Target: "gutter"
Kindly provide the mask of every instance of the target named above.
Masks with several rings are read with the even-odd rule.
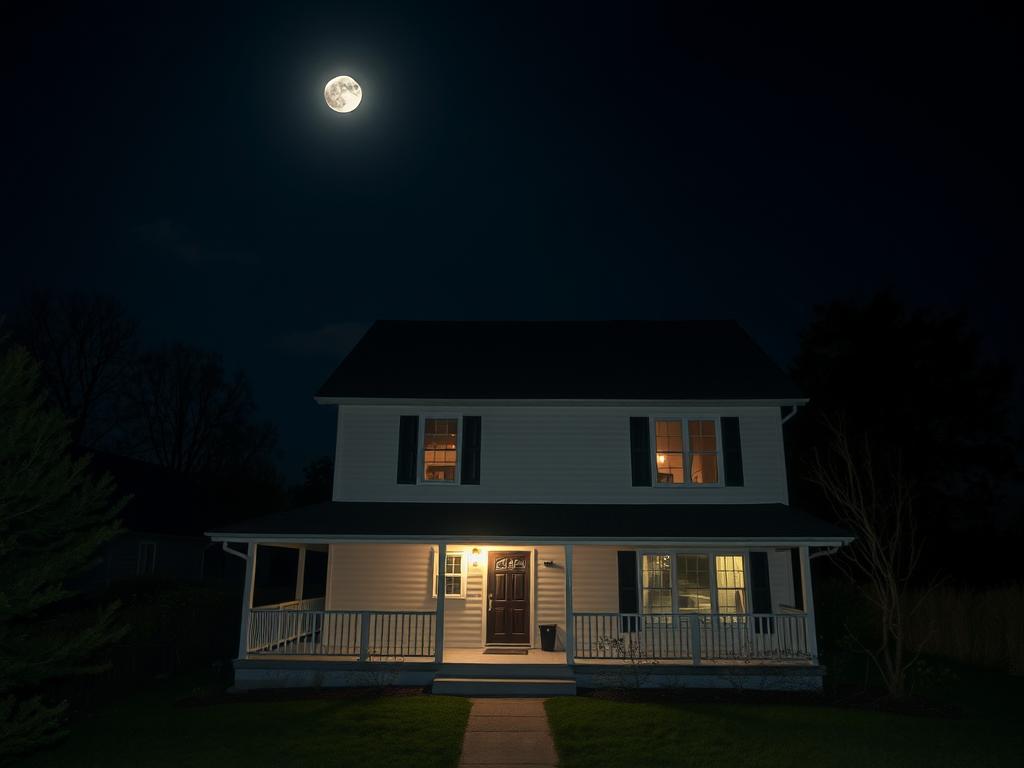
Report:
[[[783,425],[793,417],[797,412],[799,407],[796,403],[790,405],[791,409],[786,415],[782,418],[781,423]]]

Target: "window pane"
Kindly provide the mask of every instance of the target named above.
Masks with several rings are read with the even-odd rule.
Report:
[[[643,555],[642,560],[642,609],[644,613],[672,613],[671,560],[670,555]]]
[[[695,484],[717,484],[719,480],[717,442],[715,424],[715,420],[690,420],[687,424],[688,439],[690,454],[690,481]]]
[[[429,481],[441,481],[454,482],[456,478],[458,419],[424,419],[423,479]]]
[[[691,470],[691,481],[695,484],[704,484],[706,483],[715,484],[719,482],[718,475],[718,467],[717,454],[706,455],[698,454],[690,456]]]
[[[742,555],[720,555],[715,557],[716,563],[716,570],[718,607],[719,613],[745,613],[745,581]]]
[[[461,595],[461,576],[445,576],[445,595]]]
[[[682,422],[678,420],[655,420],[656,461],[656,476],[658,484],[682,484],[685,480],[685,469],[682,436]]]
[[[678,611],[696,611],[710,613],[711,609],[711,600],[710,577],[708,559],[707,555],[678,555],[676,565],[677,569]]]

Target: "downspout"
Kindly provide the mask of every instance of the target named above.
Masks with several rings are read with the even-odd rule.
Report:
[[[838,552],[842,545],[839,547],[833,547],[818,551],[812,554],[809,554],[809,559],[813,560],[818,557],[823,557],[830,556]]]
[[[248,561],[248,555],[240,552],[228,546],[228,542],[224,541],[226,542],[222,542],[222,549],[227,553],[231,554],[244,560],[244,561]]]
[[[796,415],[799,406],[795,405],[791,405],[791,411],[784,416],[780,422],[784,425],[788,421],[794,416]]]

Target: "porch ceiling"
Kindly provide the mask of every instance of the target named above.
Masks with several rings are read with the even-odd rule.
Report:
[[[531,540],[595,541],[622,542],[636,540],[700,540],[787,542],[831,547],[851,541],[849,532],[783,504],[711,505],[615,505],[351,502],[328,502],[240,522],[208,533],[213,539],[226,541],[259,540],[274,538],[321,540],[370,539]]]

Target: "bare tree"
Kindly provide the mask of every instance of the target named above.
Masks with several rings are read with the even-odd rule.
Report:
[[[857,539],[852,545],[841,550],[835,562],[858,586],[877,615],[879,623],[877,642],[869,643],[854,638],[879,671],[890,696],[900,698],[907,694],[907,673],[918,655],[909,653],[906,640],[908,619],[917,609],[927,591],[917,592],[912,600],[908,588],[915,575],[922,551],[921,540],[917,533],[912,487],[905,474],[899,456],[884,460],[867,435],[854,446],[843,420],[830,417],[821,417],[830,442],[825,452],[814,450],[809,479],[821,489],[840,523],[851,530]]]
[[[18,309],[12,323],[15,335],[29,350],[38,361],[45,390],[70,421],[71,436],[74,444],[96,447],[108,439],[117,422],[117,408],[137,347],[136,324],[116,301],[108,297],[95,295],[72,295],[56,300],[45,294],[35,294]]]
[[[125,417],[129,442],[126,446],[129,452],[168,468],[187,474],[216,471],[229,467],[244,466],[268,456],[275,442],[275,433],[269,425],[254,422],[255,407],[248,381],[241,372],[230,378],[226,375],[219,357],[213,353],[175,343],[141,355],[129,387]]]

